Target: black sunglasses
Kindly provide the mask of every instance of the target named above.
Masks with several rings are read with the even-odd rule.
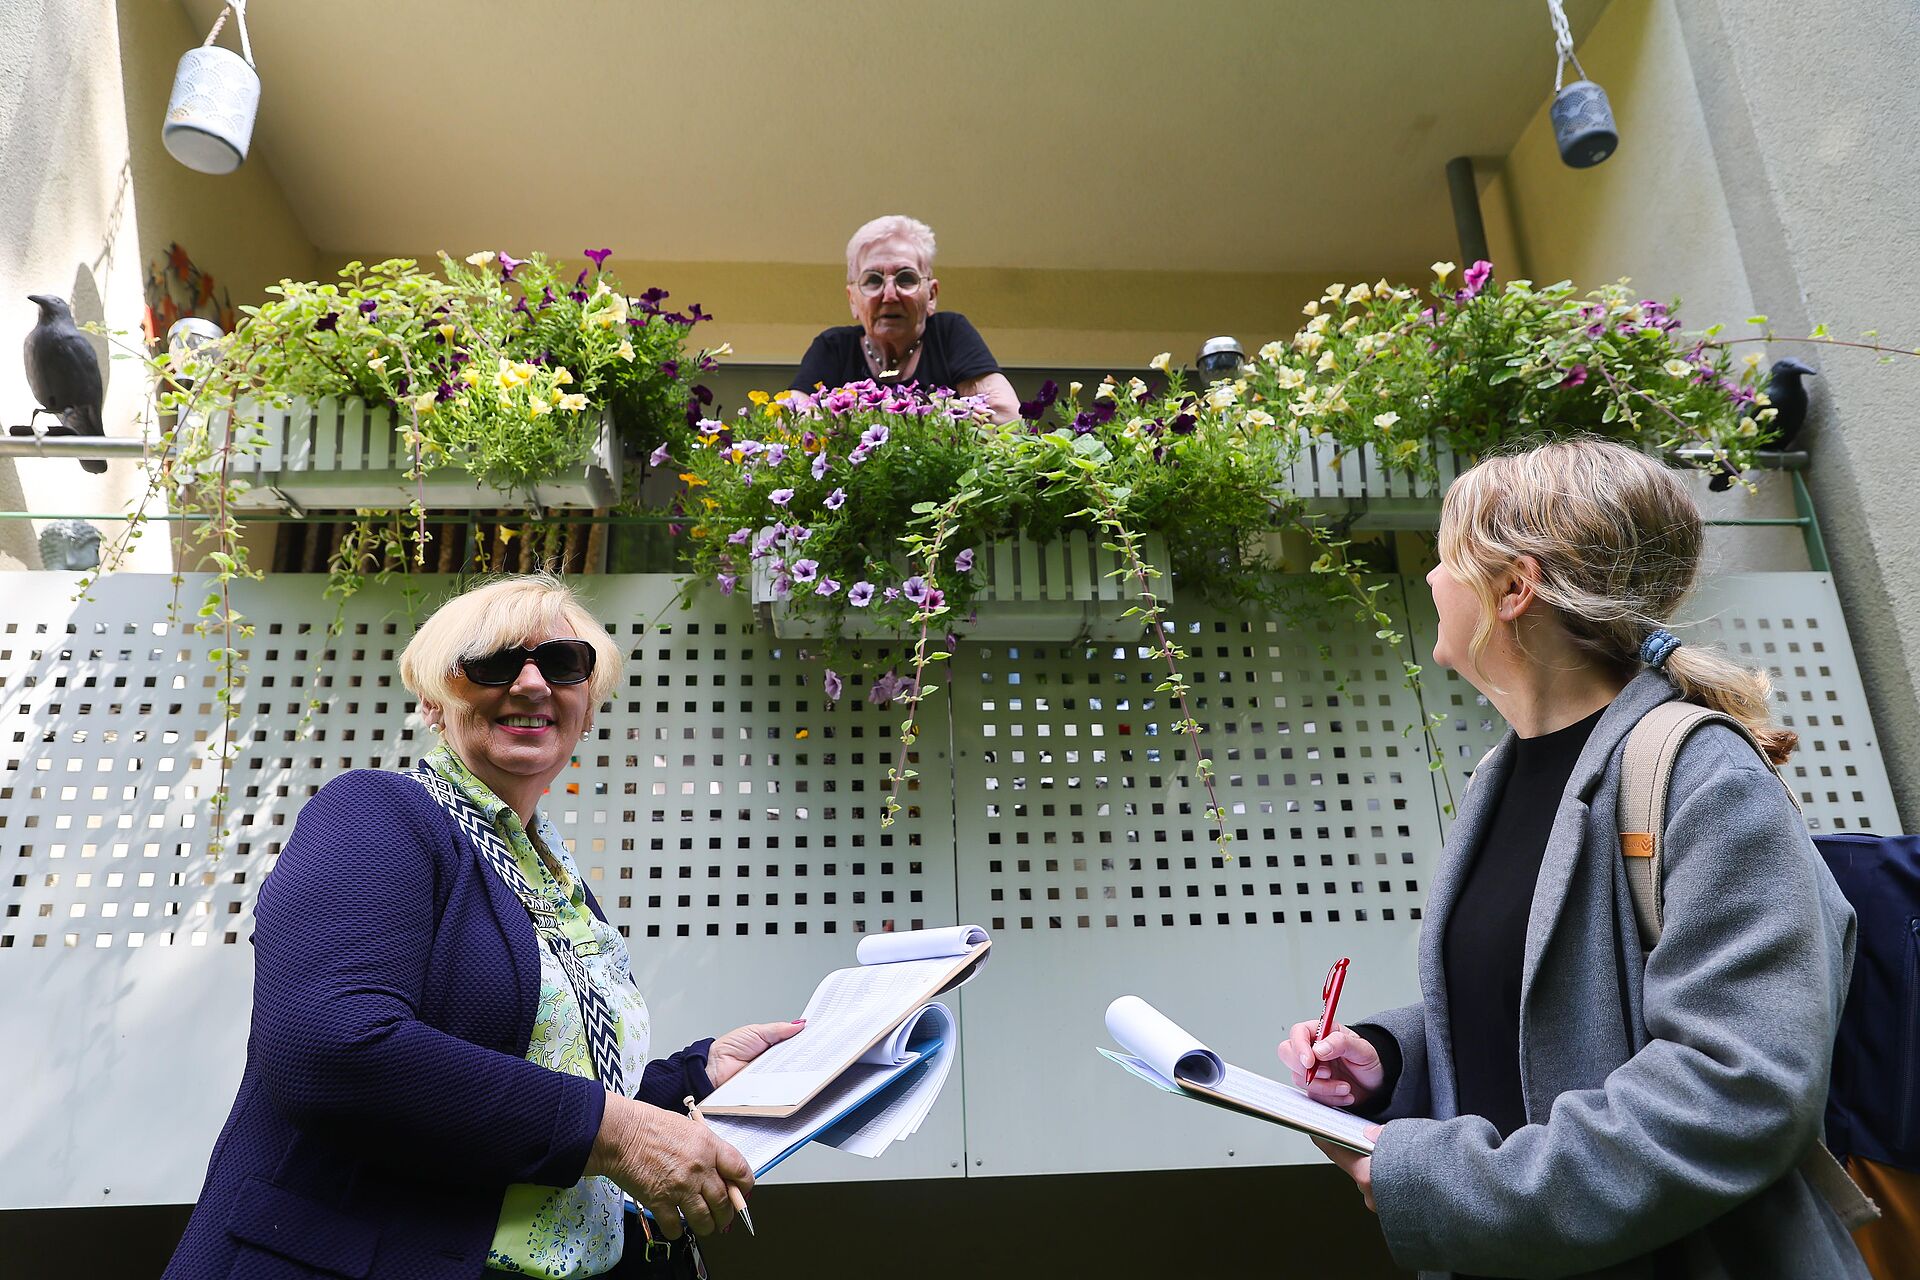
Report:
[[[480,656],[461,659],[459,667],[469,681],[479,685],[496,687],[510,685],[517,679],[529,659],[533,660],[543,679],[550,685],[571,685],[586,681],[594,670],[597,654],[588,642],[574,638],[548,640],[534,647],[514,646]]]

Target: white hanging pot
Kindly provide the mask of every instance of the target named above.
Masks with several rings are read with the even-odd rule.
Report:
[[[188,51],[179,62],[163,127],[163,144],[173,157],[191,170],[214,175],[233,173],[246,158],[259,102],[260,85],[245,24],[245,0],[230,0],[201,47]],[[230,11],[236,16],[243,52],[237,53],[214,44]]]

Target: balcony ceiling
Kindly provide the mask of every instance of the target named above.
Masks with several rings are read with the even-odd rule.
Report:
[[[356,256],[495,246],[565,253],[608,243],[630,260],[833,263],[853,226],[878,212],[910,212],[935,224],[944,265],[1107,269],[1311,271],[1414,261],[1454,244],[1442,167],[1452,155],[1504,156],[1551,90],[1554,61],[1546,5],[1525,0],[1242,0],[1113,0],[871,4],[855,0],[713,0],[709,3],[467,0],[260,0],[248,14],[264,90],[253,156],[272,171],[319,249]],[[1590,30],[1606,0],[1567,0],[1577,40]],[[214,0],[181,0],[202,32],[220,8]]]

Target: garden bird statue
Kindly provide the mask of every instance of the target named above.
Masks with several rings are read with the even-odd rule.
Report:
[[[1777,411],[1773,424],[1775,435],[1770,447],[1777,450],[1793,449],[1806,423],[1810,403],[1808,390],[1803,382],[1804,376],[1818,376],[1818,371],[1794,358],[1784,358],[1775,362],[1770,368],[1766,394]]]
[[[98,358],[88,339],[77,328],[68,301],[52,295],[31,295],[29,299],[39,307],[39,319],[24,341],[24,359],[27,382],[39,405],[26,427],[14,427],[14,434],[30,435],[41,412],[57,415],[60,425],[48,428],[47,435],[104,436],[102,416],[104,385]],[[105,460],[83,458],[80,465],[90,473],[103,473],[108,469]]]

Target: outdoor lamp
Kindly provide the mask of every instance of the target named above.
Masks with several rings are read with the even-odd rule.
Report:
[[[179,62],[163,126],[163,142],[168,152],[187,168],[217,176],[235,171],[246,158],[260,96],[260,85],[245,24],[245,0],[229,0],[201,47],[188,51]],[[243,53],[237,54],[214,43],[231,11],[236,19]]]
[[[1200,349],[1195,362],[1201,374],[1210,380],[1214,380],[1234,376],[1246,361],[1245,352],[1237,339],[1231,336],[1217,336],[1207,340]]]
[[[209,349],[222,342],[227,335],[214,321],[199,317],[187,317],[175,322],[166,332],[166,342],[173,379],[182,385],[190,387],[198,375],[202,358],[200,354],[204,349],[209,357],[215,353]]]
[[[1574,53],[1572,39],[1561,0],[1547,0],[1555,36],[1557,60],[1555,90],[1550,110],[1556,140],[1564,163],[1570,167],[1581,168],[1596,166],[1614,154],[1620,139],[1604,88],[1589,79]],[[1563,84],[1564,70],[1570,60],[1581,78],[1570,84]]]

